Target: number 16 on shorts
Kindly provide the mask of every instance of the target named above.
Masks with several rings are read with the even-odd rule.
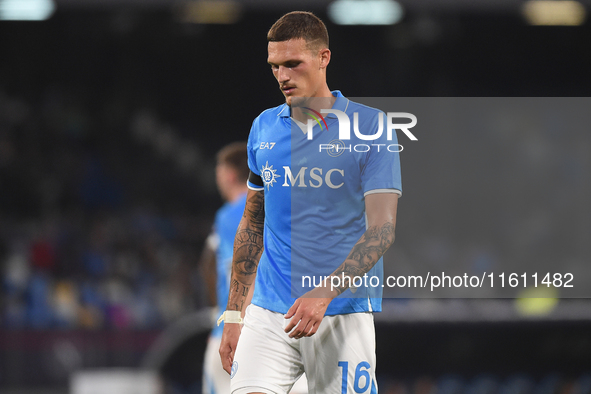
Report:
[[[376,394],[377,392],[376,382],[372,379],[371,366],[368,362],[363,361],[356,365],[349,365],[349,362],[345,361],[339,361],[338,365],[342,370],[342,379],[341,394],[352,394],[352,392],[348,390],[350,382],[350,379],[353,379],[353,383],[352,387],[355,393],[363,393]]]

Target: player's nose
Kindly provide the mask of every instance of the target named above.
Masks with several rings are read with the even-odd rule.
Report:
[[[286,67],[281,66],[280,65],[278,69],[277,78],[278,82],[282,83],[288,81],[289,81],[290,78],[289,73]]]

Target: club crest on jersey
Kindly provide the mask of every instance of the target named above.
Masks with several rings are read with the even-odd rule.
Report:
[[[341,155],[346,149],[345,150],[345,145],[343,141],[337,139],[333,140],[328,144],[326,144],[327,146],[326,152],[327,152],[329,156],[333,157],[337,157]],[[319,150],[322,151],[322,148]]]
[[[237,361],[234,361],[231,368],[231,373],[230,378],[232,379],[235,375],[237,371],[238,367],[238,365]]]
[[[273,165],[269,165],[268,160],[265,165],[261,168],[261,177],[265,186],[266,186],[268,190],[270,186],[273,186],[273,183],[277,182],[276,179],[280,176],[276,174],[277,170],[273,169]]]

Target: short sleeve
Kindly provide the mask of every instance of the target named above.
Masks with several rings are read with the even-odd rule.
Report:
[[[250,171],[259,176],[260,176],[260,171],[256,162],[256,150],[258,138],[258,130],[259,118],[257,117],[253,122],[249,135],[247,145],[248,164]]]
[[[399,151],[401,147],[398,143],[396,133],[393,131],[391,140],[387,140],[386,123],[386,117],[384,113],[380,112],[383,117],[383,132],[379,139],[372,142],[372,148],[368,151],[362,168],[361,175],[362,188],[364,195],[383,192],[392,192],[402,195],[400,160],[400,156]],[[378,126],[378,117],[375,116],[371,126],[372,130],[377,130]]]
[[[247,146],[248,166],[251,172],[247,181],[247,187],[252,190],[259,191],[265,189],[262,185],[262,181],[260,178],[260,171],[256,161],[256,152],[259,145],[258,141],[259,123],[259,118],[257,117],[253,122],[249,136]]]

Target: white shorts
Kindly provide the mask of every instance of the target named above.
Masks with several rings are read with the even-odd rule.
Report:
[[[219,352],[221,338],[217,337],[209,337],[205,352],[203,369],[202,390],[202,394],[230,394],[230,375],[223,369]],[[291,389],[290,394],[307,394],[307,380],[304,373],[297,381]]]
[[[204,358],[203,372],[202,393],[207,394],[230,394],[230,377],[227,372],[223,369],[219,351],[221,340],[219,337],[213,337],[209,336]]]
[[[311,337],[296,339],[289,338],[284,329],[290,321],[282,314],[270,311],[252,304],[246,309],[245,323],[242,329],[235,355],[232,369],[231,394],[244,394],[256,392],[271,394],[287,394],[304,370],[307,376],[309,394],[377,393],[377,384],[375,376],[375,331],[372,313],[356,313],[332,316],[325,316],[316,334]]]

